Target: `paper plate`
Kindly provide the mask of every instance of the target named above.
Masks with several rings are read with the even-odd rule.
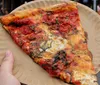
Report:
[[[13,41],[7,32],[3,29],[1,25],[0,30],[0,63],[7,49],[9,49],[13,52],[15,59],[14,68],[13,72],[14,74],[19,80],[20,81],[26,84],[31,85],[69,85],[65,83],[64,82],[54,78],[50,77],[47,72],[40,67],[32,61],[32,59],[21,50]],[[78,3],[78,8],[81,21],[82,25],[84,29],[88,34],[88,46],[90,51],[92,52],[93,56],[93,61],[97,72],[100,71],[100,16],[95,12],[89,8],[83,5]],[[37,1],[33,1],[25,4],[19,7],[13,11],[12,12],[18,11],[21,10],[19,11],[26,9],[32,8],[36,8],[48,6],[56,4],[61,3],[68,1],[69,0],[35,0]]]

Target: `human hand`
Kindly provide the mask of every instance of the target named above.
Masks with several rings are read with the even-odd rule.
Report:
[[[20,82],[13,76],[12,72],[14,60],[14,58],[11,52],[9,51],[7,51],[5,56],[1,64],[0,69],[0,85],[20,85]]]

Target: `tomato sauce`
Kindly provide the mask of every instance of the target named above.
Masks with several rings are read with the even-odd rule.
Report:
[[[47,15],[49,14],[47,14],[43,15],[43,22],[47,24],[48,25],[50,30],[58,30],[60,34],[61,33],[64,37],[64,34],[67,34],[74,30],[76,30],[76,29],[79,24],[78,20],[79,22],[79,16],[77,11],[79,10],[72,10],[74,11],[70,11],[66,12],[66,11],[61,12],[57,13],[59,12],[56,13],[52,11],[52,14]]]

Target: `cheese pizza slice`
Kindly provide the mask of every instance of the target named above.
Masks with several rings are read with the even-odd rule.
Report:
[[[92,61],[92,57],[91,53],[88,49],[87,42],[87,38],[86,34],[81,25],[77,7],[77,4],[73,2],[67,2],[69,3],[64,3],[55,5],[50,7],[33,9],[29,9],[15,12],[1,17],[1,22],[3,26],[11,36],[12,38],[21,49],[32,58],[34,62],[35,62],[48,72],[52,77],[58,78],[70,84],[77,85],[98,85],[97,83],[97,79],[96,79],[94,67]]]

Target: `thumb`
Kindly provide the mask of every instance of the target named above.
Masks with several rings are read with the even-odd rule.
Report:
[[[7,51],[5,56],[1,64],[1,69],[0,67],[1,71],[11,73],[12,74],[13,65],[14,61],[14,58],[11,51]]]

